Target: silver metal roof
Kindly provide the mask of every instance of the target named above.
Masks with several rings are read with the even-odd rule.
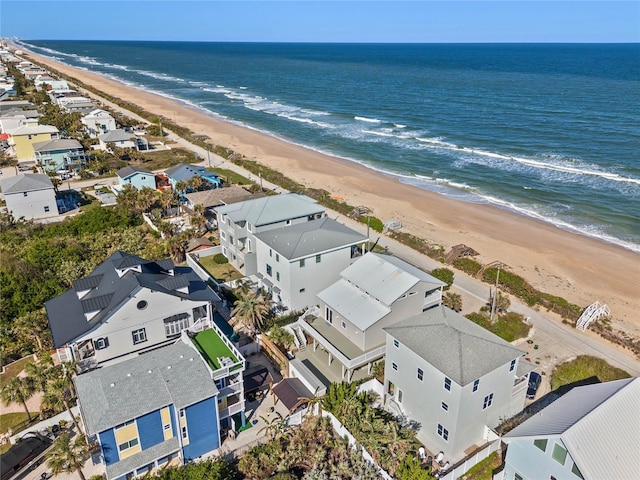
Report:
[[[4,194],[19,193],[31,191],[51,189],[53,191],[53,185],[47,174],[20,174],[15,176],[0,179],[0,186]]]
[[[519,357],[525,353],[499,337],[457,313],[443,306],[439,306],[383,329],[390,335],[459,385],[464,386]]]
[[[43,152],[61,150],[82,149],[82,145],[76,140],[72,139],[54,139],[50,140],[33,144],[34,151],[39,152]]]
[[[117,176],[123,179],[125,179],[137,173],[141,173],[145,174],[154,175],[154,173],[148,169],[143,167],[135,166],[127,166],[117,171]]]
[[[112,142],[124,141],[131,140],[137,136],[128,133],[121,129],[115,129],[117,130],[110,131],[97,137],[105,143]]]
[[[369,252],[341,272],[341,276],[387,305],[391,305],[397,299],[420,281],[432,284],[435,288],[446,284],[410,264],[396,257]]]
[[[293,193],[288,193],[260,198],[218,207],[215,210],[220,214],[228,215],[234,223],[247,222],[254,226],[262,226],[302,217],[324,213],[325,209],[310,197]]]
[[[330,218],[326,217],[320,219],[296,224],[289,226],[271,230],[257,234],[256,237],[288,260],[293,260],[357,244],[366,241],[367,237]]]
[[[362,331],[366,330],[389,313],[391,311],[390,307],[376,300],[344,279],[340,280],[319,293],[316,296]]]
[[[36,125],[34,126],[24,125],[10,132],[13,136],[42,134],[47,133],[58,133],[59,131],[56,127],[49,125]]]
[[[585,479],[637,479],[640,471],[640,378],[630,378],[616,381],[578,387],[575,388],[505,435],[503,439],[506,443],[523,438],[560,438]]]
[[[201,356],[195,350],[179,340],[179,342],[119,363],[77,376],[74,380],[87,432],[89,435],[98,433],[130,420],[172,404],[177,410],[219,394]]]

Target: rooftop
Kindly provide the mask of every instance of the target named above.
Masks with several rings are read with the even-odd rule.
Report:
[[[125,179],[137,173],[147,174],[150,175],[155,175],[152,171],[143,167],[135,166],[127,166],[117,171],[117,176],[123,179]]]
[[[292,193],[288,193],[260,198],[232,204],[216,208],[216,210],[219,214],[226,215],[235,223],[247,222],[256,227],[281,222],[286,220],[305,217],[324,213],[325,208],[309,197]]]
[[[42,174],[20,174],[12,177],[4,178],[0,178],[0,186],[4,194],[19,193],[31,191],[53,189],[53,185],[48,175]]]
[[[253,194],[239,186],[232,186],[228,187],[220,188],[189,193],[185,196],[194,204],[200,204],[207,208],[221,206],[248,200],[260,196],[264,196],[264,194]]]
[[[33,144],[34,151],[39,152],[45,152],[50,151],[61,150],[82,149],[82,145],[76,140],[72,139],[55,139]]]
[[[227,345],[217,333],[214,329],[207,329],[196,334],[191,340],[213,372],[228,365],[223,365],[223,359],[228,357],[231,361],[229,365],[237,364],[238,359]]]

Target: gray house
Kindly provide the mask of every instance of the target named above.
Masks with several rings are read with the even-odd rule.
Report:
[[[341,278],[317,295],[318,306],[309,309],[295,325],[295,331],[300,340],[310,336],[313,342],[314,362],[321,358],[321,363],[315,369],[322,369],[322,363],[330,367],[335,359],[341,367],[340,380],[351,381],[356,370],[366,366],[369,373],[373,363],[384,356],[386,335],[383,328],[441,304],[444,283],[412,265],[390,255],[384,255],[368,252],[340,273]]]
[[[273,294],[274,301],[293,310],[301,310],[315,304],[317,294],[339,279],[341,272],[363,254],[367,237],[332,219],[326,217],[319,219],[266,231],[255,235],[257,264],[257,274],[259,285]]]
[[[58,216],[58,211],[54,187],[48,175],[42,174],[22,174],[11,177],[0,179],[0,186],[6,202],[7,209],[15,219],[23,218],[28,220],[49,217]]]
[[[466,451],[480,447],[490,439],[498,438],[490,430],[506,419],[520,412],[524,408],[528,376],[533,367],[521,357],[525,353],[485,329],[446,307],[439,306],[385,328],[386,334],[385,387],[384,405],[388,410],[420,424],[418,437],[432,453],[443,452],[446,460],[452,463],[464,457]]]
[[[212,321],[214,312],[213,302],[221,300],[189,267],[176,267],[170,259],[150,261],[117,250],[87,277],[74,281],[71,289],[45,303],[54,345],[62,360],[74,359],[79,361],[83,370],[117,362],[147,352],[175,341],[182,331],[198,322]]]
[[[215,208],[222,251],[232,265],[245,275],[249,276],[257,274],[257,265],[254,235],[268,230],[321,218],[326,209],[309,197],[292,193],[286,194],[265,197],[223,206]]]
[[[640,377],[620,380],[575,388],[505,435],[502,439],[507,445],[503,480],[547,479],[566,480],[596,480],[605,479],[628,480],[639,478],[640,468]]]

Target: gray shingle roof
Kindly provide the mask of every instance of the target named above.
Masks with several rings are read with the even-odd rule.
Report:
[[[214,301],[218,299],[214,292],[188,267],[175,267],[169,258],[158,262],[149,261],[136,256],[116,251],[93,271],[90,276],[74,282],[74,288],[46,302],[45,306],[55,347],[60,347],[89,331],[108,317],[117,313],[117,309],[133,291],[141,287],[176,297],[199,301]],[[120,277],[116,270],[137,267],[142,271],[130,270]],[[91,289],[82,299],[78,298],[76,292]],[[84,313],[99,312],[88,321]],[[186,294],[175,289],[189,286]]]
[[[20,174],[15,176],[0,179],[0,185],[4,194],[19,193],[31,191],[51,189],[53,190],[53,185],[48,175],[42,174]]]
[[[170,439],[141,451],[122,460],[105,466],[107,478],[119,478],[131,472],[147,465],[156,460],[162,459],[172,453],[178,452],[180,448],[176,436]]]
[[[172,404],[177,410],[219,394],[201,356],[197,351],[182,342],[178,342],[132,359],[77,376],[75,382],[77,392],[87,432],[90,435],[98,433],[130,420]]]
[[[76,140],[72,139],[53,139],[50,140],[33,144],[34,151],[39,152],[44,152],[60,150],[67,150],[82,149],[82,145]]]
[[[385,328],[386,332],[459,385],[464,386],[519,357],[525,353],[499,337],[446,307],[439,306]]]
[[[297,218],[324,213],[325,209],[314,200],[309,197],[292,193],[288,193],[260,198],[219,207],[215,209],[218,213],[227,215],[236,223],[247,222],[258,227]]]
[[[99,139],[106,143],[111,142],[117,142],[131,140],[135,138],[135,135],[128,133],[121,129],[115,129],[117,130],[110,131],[104,134],[98,136]]]
[[[326,217],[320,219],[296,224],[260,233],[255,236],[279,253],[288,260],[293,260],[328,251],[341,247],[352,245],[366,241],[367,237],[332,219]]]
[[[637,479],[640,465],[640,377],[620,380],[591,385],[576,387],[508,433],[503,438],[506,443],[522,438],[560,438],[585,479]]]
[[[200,204],[207,208],[221,206],[248,200],[253,198],[257,198],[265,194],[253,194],[241,187],[237,186],[221,188],[189,193],[185,196],[194,204]]]
[[[151,171],[143,167],[133,166],[127,166],[117,171],[117,176],[123,179],[125,179],[130,176],[136,173],[142,173],[151,175],[155,174]]]
[[[49,125],[36,125],[34,126],[26,125],[23,126],[19,127],[11,132],[11,135],[15,136],[43,134],[47,133],[54,134],[60,132],[56,127]]]

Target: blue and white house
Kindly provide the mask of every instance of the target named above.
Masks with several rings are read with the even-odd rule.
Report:
[[[104,461],[107,479],[126,479],[143,475],[160,467],[180,464],[194,460],[218,448],[221,443],[218,410],[218,390],[205,363],[196,350],[180,341],[174,344],[127,361],[80,375],[74,378],[82,420],[90,443],[99,446],[99,455],[94,452],[94,460]]]
[[[507,445],[503,480],[547,479],[564,480],[636,479],[640,473],[640,378],[629,378],[621,380],[577,387],[572,390],[506,434],[502,439]]]
[[[146,187],[155,190],[156,188],[156,178],[153,172],[143,167],[132,166],[128,166],[119,170],[117,173],[120,188],[128,184],[132,185],[139,190]]]
[[[83,147],[77,140],[71,139],[54,139],[46,141],[35,143],[33,147],[37,164],[41,166],[46,172],[56,172],[59,170],[70,170],[77,171],[86,166],[88,158],[85,154]]]
[[[222,181],[215,173],[206,171],[205,167],[187,164],[179,164],[166,170],[165,173],[169,179],[172,187],[174,191],[178,191],[176,187],[177,183],[181,181],[187,183],[194,177],[198,176],[202,178],[203,182],[202,190],[206,190],[222,187]],[[196,191],[193,188],[189,187],[185,190],[178,193],[188,193]]]

